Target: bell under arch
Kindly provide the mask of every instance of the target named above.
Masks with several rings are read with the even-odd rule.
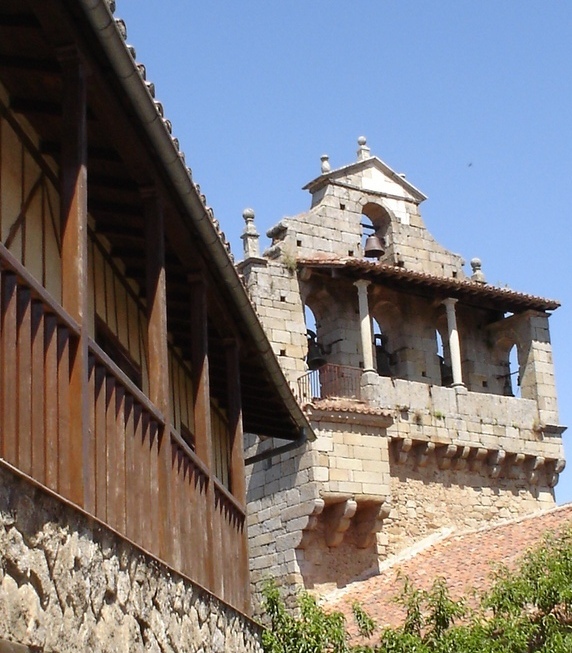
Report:
[[[368,202],[362,207],[361,220],[362,236],[361,245],[364,256],[371,258],[381,258],[385,254],[387,247],[390,234],[391,218],[389,213],[385,208],[378,204],[373,202]]]

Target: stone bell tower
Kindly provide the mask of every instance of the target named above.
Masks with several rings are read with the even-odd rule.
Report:
[[[252,579],[256,587],[265,576],[277,576],[286,586],[322,590],[343,585],[375,570],[383,559],[444,528],[470,528],[485,522],[526,514],[554,504],[553,489],[564,466],[548,324],[550,312],[559,306],[557,302],[487,284],[479,259],[471,260],[472,273],[465,275],[463,259],[439,245],[425,227],[418,207],[426,198],[415,186],[370,152],[364,137],[358,140],[357,161],[333,170],[326,155],[322,156],[320,175],[304,187],[312,196],[308,212],[280,220],[267,234],[272,244],[260,255],[253,211],[245,211],[244,260],[238,265],[273,347],[314,428],[316,439],[295,450],[269,440],[250,440],[247,461]]]

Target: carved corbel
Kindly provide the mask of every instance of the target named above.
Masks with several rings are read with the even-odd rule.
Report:
[[[394,445],[396,458],[398,463],[403,464],[407,461],[409,454],[412,449],[413,441],[409,438],[403,438],[405,439],[396,440]]]
[[[488,454],[488,449],[481,447],[473,450],[470,459],[470,470],[476,472],[480,472],[486,459]]]
[[[519,477],[522,468],[525,461],[525,454],[521,453],[518,453],[511,456],[510,467],[510,472],[513,477]]]
[[[536,456],[531,458],[528,464],[528,476],[530,484],[536,485],[539,481],[540,477],[540,473],[545,464],[545,458],[541,456]]]
[[[560,473],[564,470],[566,463],[565,459],[557,459],[551,464],[547,470],[547,480],[549,487],[553,488],[557,485],[559,478]]]
[[[319,516],[323,511],[325,506],[325,501],[321,498],[317,498],[307,503],[307,516],[308,520],[306,524],[302,529],[302,535],[300,543],[297,548],[303,549],[307,546],[310,535],[312,531],[316,530],[318,524]]]
[[[453,462],[455,471],[462,471],[467,468],[471,451],[471,447],[467,446],[459,447],[458,455]]]
[[[430,455],[434,452],[435,448],[435,443],[431,442],[427,442],[425,443],[421,443],[417,448],[417,467],[425,467],[429,460]]]
[[[373,502],[369,502],[359,503],[357,511],[353,521],[355,525],[356,545],[359,548],[367,548],[374,543],[376,533],[380,531],[384,520],[389,516],[391,508],[387,501],[382,500],[381,503]]]
[[[500,450],[492,451],[489,456],[490,474],[492,478],[498,478],[502,470],[502,467],[506,457],[506,452],[502,449]]]
[[[324,516],[325,538],[328,547],[336,547],[340,545],[343,539],[345,531],[349,528],[351,519],[356,512],[357,504],[355,500],[351,499],[328,506],[327,512]]]
[[[439,448],[437,452],[437,456],[439,469],[443,470],[447,470],[451,468],[452,461],[456,454],[458,450],[458,446],[454,444],[451,444],[446,446]]]

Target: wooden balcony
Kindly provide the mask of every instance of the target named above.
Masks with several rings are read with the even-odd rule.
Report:
[[[73,427],[80,398],[70,391],[75,357],[81,342],[80,327],[0,243],[0,456],[14,467],[80,507],[150,553],[244,612],[248,611],[248,576],[245,510],[188,445],[174,427],[166,423],[162,414],[96,343],[88,338],[88,374],[81,391],[87,393],[89,410],[87,430]],[[221,559],[232,561],[222,572]]]

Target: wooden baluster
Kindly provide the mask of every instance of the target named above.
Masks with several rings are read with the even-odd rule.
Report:
[[[153,541],[151,505],[151,495],[156,489],[151,487],[151,470],[152,444],[151,439],[152,435],[150,426],[151,424],[148,413],[140,410],[139,414],[138,425],[136,432],[136,442],[139,450],[138,454],[140,470],[140,524],[141,540],[144,547],[147,551],[152,551]]]
[[[106,407],[107,400],[106,395],[106,375],[105,368],[96,362],[95,372],[94,395],[95,428],[94,432],[95,446],[95,515],[103,521],[107,521],[107,438],[106,434],[107,424],[106,416],[107,412]]]
[[[97,366],[95,356],[89,354],[88,359],[88,384],[89,406],[89,420],[88,424],[89,438],[87,445],[87,455],[86,462],[88,466],[88,471],[85,476],[84,508],[91,514],[96,515],[96,499],[97,495],[96,484],[96,469],[97,459],[96,436],[96,410],[97,386]]]
[[[44,356],[45,374],[44,378],[45,388],[45,436],[46,482],[47,486],[57,492],[58,487],[59,432],[58,427],[58,352],[57,319],[53,314],[46,314],[44,320]]]
[[[139,535],[138,512],[137,505],[141,500],[137,485],[141,469],[137,468],[135,438],[135,426],[134,403],[133,399],[130,395],[126,395],[125,400],[124,412],[125,420],[125,445],[126,503],[125,514],[126,522],[126,534],[132,541],[139,542]]]
[[[16,348],[17,344],[16,321],[17,288],[15,275],[4,272],[2,276],[1,318],[2,340],[2,415],[3,423],[1,456],[13,465],[17,465],[17,397],[14,384],[14,375],[17,369]]]
[[[45,330],[44,309],[41,301],[33,301],[31,311],[31,365],[32,369],[31,380],[31,422],[32,444],[32,467],[31,476],[41,483],[46,483],[46,460],[45,451],[46,443],[45,420],[45,360],[44,356],[45,338]]]
[[[72,481],[70,465],[70,450],[72,446],[72,440],[70,426],[70,340],[68,328],[58,324],[57,331],[57,395],[58,417],[57,427],[58,431],[58,492],[68,499],[72,499]],[[81,460],[75,463],[80,464]]]
[[[115,414],[116,418],[114,452],[114,469],[115,473],[114,486],[115,491],[114,502],[114,510],[116,517],[116,528],[120,533],[125,533],[126,523],[125,511],[126,509],[126,480],[125,457],[125,414],[124,410],[125,394],[125,390],[122,385],[117,385],[115,393],[116,404],[115,405]]]
[[[116,417],[116,394],[118,387],[116,384],[115,377],[108,373],[105,380],[106,412],[106,470],[107,492],[107,523],[113,528],[117,528],[116,493],[116,485],[117,481],[116,474],[117,435],[116,428],[117,424]]]
[[[31,373],[32,358],[31,341],[31,293],[28,288],[21,286],[17,288],[17,379],[18,413],[18,457],[17,462],[19,469],[30,475],[32,471],[32,445],[31,422],[31,392],[32,388]]]

